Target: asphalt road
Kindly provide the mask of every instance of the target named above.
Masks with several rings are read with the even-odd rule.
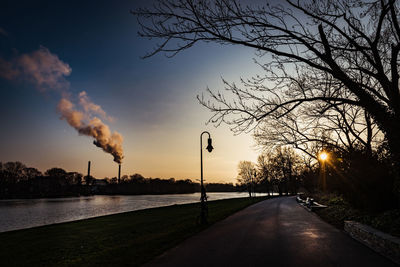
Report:
[[[280,197],[260,202],[233,215],[185,241],[178,246],[168,251],[151,262],[146,266],[324,266],[398,266],[354,240],[341,231],[322,221],[319,217],[299,206],[293,197]]]

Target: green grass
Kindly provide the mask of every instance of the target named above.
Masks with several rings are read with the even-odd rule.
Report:
[[[0,234],[0,266],[137,266],[146,262],[189,237],[207,227],[196,224],[200,209],[200,204],[192,204],[178,205],[130,212],[78,221],[9,232]],[[243,198],[212,201],[208,202],[209,210],[209,225],[214,223],[256,202],[266,199],[266,196],[254,199]]]

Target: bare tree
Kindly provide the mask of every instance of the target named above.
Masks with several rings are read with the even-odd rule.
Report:
[[[284,191],[287,195],[289,192],[293,194],[297,192],[297,186],[296,179],[300,172],[301,166],[301,161],[299,155],[290,147],[278,147],[274,152],[269,155],[269,168],[275,172],[275,179],[278,185],[280,195]]]
[[[1,177],[2,182],[13,184],[18,183],[19,181],[24,179],[24,171],[27,167],[22,163],[17,161],[15,162],[9,162],[2,164],[1,175],[0,179]]]
[[[399,78],[398,66],[400,47],[399,4],[396,0],[373,0],[369,1],[349,0],[311,0],[297,1],[287,0],[281,4],[268,3],[263,6],[241,5],[240,1],[222,0],[209,1],[205,0],[160,1],[151,9],[139,9],[131,12],[137,16],[142,27],[141,36],[151,38],[159,38],[163,40],[148,56],[165,51],[169,57],[188,48],[200,41],[239,45],[254,48],[258,57],[268,56],[268,63],[257,62],[266,73],[243,81],[241,86],[225,81],[226,89],[235,96],[233,102],[224,94],[208,90],[211,101],[199,96],[199,101],[214,113],[210,121],[218,124],[223,122],[231,125],[234,130],[241,131],[249,130],[269,116],[276,114],[284,116],[309,103],[323,103],[329,110],[346,104],[362,108],[383,133],[389,145],[397,171],[400,167],[400,105]]]
[[[253,180],[255,177],[256,170],[254,165],[252,162],[248,161],[240,161],[238,165],[238,175],[237,180],[239,185],[246,186],[248,190],[250,198],[252,196]]]
[[[263,185],[264,185],[269,197],[272,190],[272,182],[271,180],[269,167],[268,163],[268,159],[266,155],[264,154],[262,154],[258,156],[257,161],[257,166],[256,164],[257,172],[258,182]]]
[[[338,106],[326,111],[319,105],[313,104],[308,107],[300,109],[298,111],[289,113],[284,116],[280,116],[276,114],[269,116],[268,120],[262,121],[254,132],[254,136],[258,144],[265,148],[271,148],[289,145],[304,152],[310,157],[316,159],[318,153],[325,147],[333,147],[337,150],[347,152],[352,152],[355,148],[364,150],[370,155],[380,147],[384,140],[383,134],[365,111],[358,107],[347,105]]]

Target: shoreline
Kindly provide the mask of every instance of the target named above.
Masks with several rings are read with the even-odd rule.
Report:
[[[0,200],[0,232],[6,232],[53,224],[57,223],[70,222],[102,216],[117,214],[121,213],[182,204],[195,204],[200,202],[200,193],[192,193],[190,194],[175,194],[153,195],[99,195],[75,197],[59,198],[25,199]],[[247,198],[246,193],[234,192],[209,192],[209,201],[222,199],[241,198]]]
[[[121,193],[109,194],[100,193],[92,194],[84,195],[86,194],[78,195],[66,195],[54,196],[32,197],[22,197],[18,196],[9,198],[1,198],[0,196],[0,201],[7,200],[15,200],[46,199],[54,199],[67,198],[82,197],[103,196],[148,196],[155,195],[153,196],[172,195],[187,195],[191,194],[200,193],[200,191],[195,191],[197,192],[174,193],[175,192],[167,193],[153,193],[131,194],[125,194]],[[207,191],[207,193],[248,193],[245,191]],[[255,192],[258,194],[266,194],[266,192]]]
[[[268,199],[268,197],[259,197],[251,199],[247,197],[208,201],[209,213],[209,224],[204,226],[196,223],[200,210],[200,203],[182,204],[127,212],[74,221],[0,233],[0,265],[6,266],[13,265],[22,266],[52,265],[63,266],[115,266],[128,264],[135,266],[143,264],[170,248],[211,225],[248,206],[260,201]]]

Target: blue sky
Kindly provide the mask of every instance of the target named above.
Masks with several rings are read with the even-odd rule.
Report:
[[[0,37],[0,59],[9,60],[23,54],[29,54],[44,46],[72,69],[71,74],[66,78],[70,84],[69,92],[74,95],[86,91],[90,99],[115,119],[109,126],[123,135],[125,156],[123,164],[123,174],[140,173],[146,177],[197,179],[199,175],[199,135],[204,130],[210,131],[214,140],[215,151],[205,154],[205,176],[212,182],[235,182],[237,163],[241,160],[255,160],[258,152],[253,149],[252,137],[248,135],[234,136],[225,125],[217,128],[204,124],[211,114],[197,103],[196,95],[203,93],[208,85],[212,89],[222,89],[221,76],[231,81],[237,81],[241,75],[246,77],[261,71],[252,61],[253,51],[245,48],[207,44],[200,44],[170,59],[160,55],[144,60],[140,58],[153,48],[154,41],[138,38],[136,18],[128,11],[149,2],[143,1],[20,1],[2,1],[0,12],[0,28],[4,30]],[[92,161],[93,173],[97,178],[116,176],[117,167],[111,157],[92,144],[90,137],[81,136],[57,114],[56,109],[60,96],[54,91],[40,92],[28,81],[21,79],[14,80],[0,79],[1,96],[2,134],[0,141],[0,162],[19,160],[42,171],[56,166],[72,171],[85,172],[88,159]]]

